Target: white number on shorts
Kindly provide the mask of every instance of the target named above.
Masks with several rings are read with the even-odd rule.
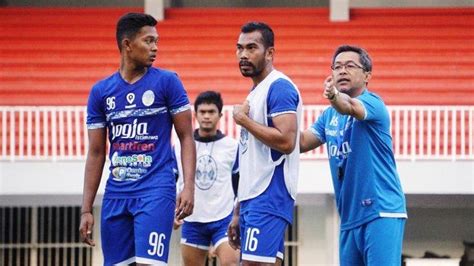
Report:
[[[151,232],[149,238],[149,243],[152,247],[153,248],[148,250],[148,254],[152,256],[157,255],[161,257],[163,255],[164,251],[164,245],[163,241],[166,237],[165,234],[159,234],[155,232]]]
[[[252,252],[256,250],[257,248],[258,243],[258,239],[256,237],[260,232],[258,228],[248,228],[246,233],[247,233],[246,241],[245,246],[245,250],[252,251]]]

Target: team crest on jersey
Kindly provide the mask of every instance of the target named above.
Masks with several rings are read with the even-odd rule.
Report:
[[[155,97],[155,96],[152,90],[146,90],[142,97],[142,101],[144,105],[148,107],[152,105],[154,103]]]
[[[240,135],[239,146],[240,146],[239,148],[241,152],[241,154],[243,154],[247,151],[248,147],[248,143],[249,135],[248,131],[244,128],[241,128]]]
[[[202,155],[197,159],[196,164],[196,174],[195,183],[198,188],[202,190],[206,190],[210,189],[213,185],[217,178],[217,164],[213,157],[209,155]]]

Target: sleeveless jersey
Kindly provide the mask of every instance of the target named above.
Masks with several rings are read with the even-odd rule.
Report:
[[[194,206],[193,214],[183,219],[188,222],[195,222],[206,223],[220,220],[228,216],[233,211],[234,195],[232,187],[232,174],[238,172],[238,164],[236,160],[238,144],[236,140],[224,135],[219,130],[217,135],[211,138],[200,138],[196,130],[194,135],[197,155],[196,164]],[[180,192],[183,187],[183,175],[181,161],[181,147],[178,141],[175,146],[175,153],[177,166],[179,175],[177,187]]]
[[[239,147],[239,155],[240,175],[238,196],[241,203],[241,212],[249,211],[266,212],[283,217],[291,223],[292,219],[292,209],[296,195],[299,170],[299,133],[297,137],[295,149],[289,154],[284,154],[272,149],[257,139],[244,128],[241,128]],[[247,98],[250,106],[249,117],[256,122],[269,127],[273,127],[272,118],[282,114],[295,113],[297,117],[297,128],[300,128],[302,109],[302,101],[296,85],[286,76],[274,69],[270,74],[251,91]]]

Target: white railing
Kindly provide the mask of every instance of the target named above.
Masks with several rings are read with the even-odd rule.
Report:
[[[46,107],[18,106],[0,106],[0,160],[6,161],[25,160],[84,160],[88,147],[87,131],[85,125],[86,111],[84,106],[50,106]],[[474,160],[474,106],[389,106],[392,122],[392,134],[396,159],[423,160]],[[232,119],[232,106],[225,106],[220,124],[221,130],[228,135],[238,139],[240,128],[236,127]],[[307,129],[317,118],[327,106],[312,105],[305,107],[301,130]],[[302,155],[302,159],[326,159],[326,151],[323,146],[315,150]]]

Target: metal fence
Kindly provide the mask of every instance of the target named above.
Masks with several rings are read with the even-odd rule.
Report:
[[[87,247],[80,242],[78,231],[80,216],[80,207],[72,206],[63,206],[53,207],[49,206],[31,207],[0,207],[0,265],[10,266],[23,265],[39,266],[60,265],[70,265],[85,266],[92,265],[92,248]]]
[[[22,107],[14,107],[0,106],[0,160],[8,161],[23,160],[83,160],[87,152],[88,141],[85,123],[86,111],[83,106],[37,107],[28,106]],[[423,160],[427,159],[456,160],[474,159],[474,106],[389,106],[392,123],[392,133],[395,155],[397,159]],[[219,128],[226,134],[235,138],[239,136],[240,129],[232,120],[232,106],[225,106]],[[307,129],[316,120],[327,106],[310,105],[304,107],[303,121],[301,130]],[[326,159],[326,151],[324,146],[301,155],[303,159]]]
[[[102,260],[100,248],[92,248],[81,243],[79,238],[80,206],[0,206],[0,265],[7,266],[27,265],[32,266],[83,266],[100,265]],[[285,235],[285,241],[284,266],[297,266],[297,249],[299,244],[297,237],[298,219],[297,206],[295,206],[293,225],[288,226]],[[207,266],[219,266],[217,258],[207,260]],[[93,239],[100,239],[98,231],[94,231]],[[96,221],[100,219],[96,214]],[[180,256],[175,251],[175,256]]]

